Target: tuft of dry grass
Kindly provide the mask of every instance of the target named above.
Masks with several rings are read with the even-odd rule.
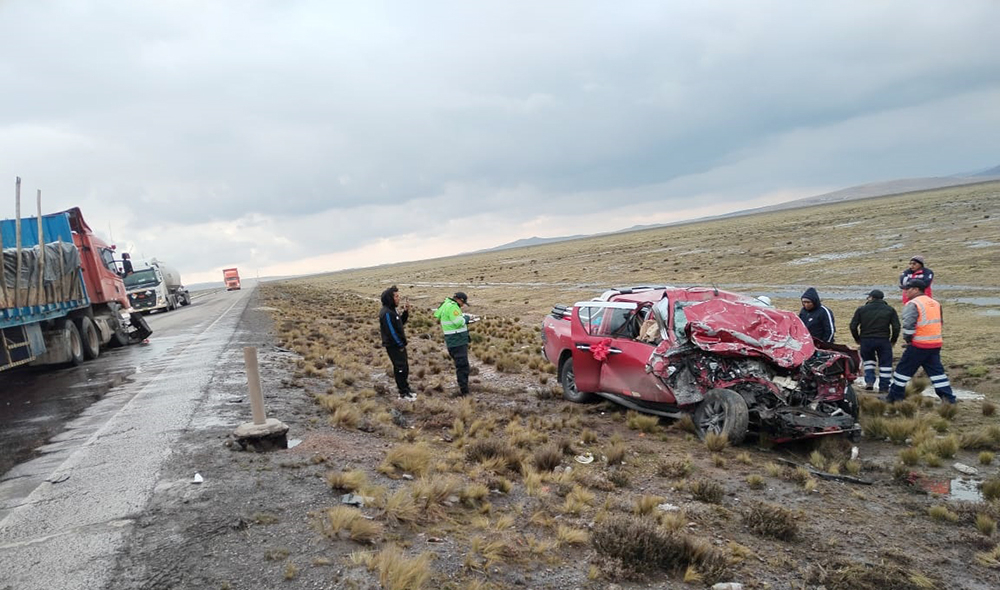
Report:
[[[350,539],[358,543],[371,544],[381,536],[383,528],[380,522],[366,519],[359,509],[348,506],[339,506],[329,509],[319,515],[319,519],[317,523],[319,531],[329,538],[338,538],[342,531],[346,531]]]
[[[822,569],[814,570],[819,573],[810,582],[824,587],[830,590],[930,590],[940,587],[938,583],[922,573],[915,571],[912,566],[903,566],[887,563],[875,565],[860,563],[849,563],[832,570]]]
[[[609,465],[619,465],[623,463],[627,452],[627,448],[623,443],[617,442],[609,446],[605,451],[605,456]]]
[[[947,420],[953,420],[956,416],[958,412],[958,407],[956,404],[946,403],[942,403],[938,408],[937,413],[943,418]]]
[[[992,501],[1000,499],[1000,478],[994,477],[983,482],[980,486],[981,493],[986,500]]]
[[[665,501],[664,497],[652,495],[644,495],[637,499],[633,508],[633,513],[639,515],[647,515],[653,513],[657,506],[661,504]]]
[[[989,451],[981,451],[978,456],[978,460],[980,464],[985,465],[990,465],[993,461],[995,456],[993,452]]]
[[[798,524],[803,514],[769,503],[760,502],[751,504],[743,513],[743,521],[750,530],[757,535],[783,540],[792,540],[797,536],[799,528]]]
[[[426,444],[419,443],[417,444],[404,444],[395,446],[388,451],[384,460],[377,470],[387,475],[394,475],[404,473],[416,476],[422,476],[427,473],[432,459],[432,452]]]
[[[400,548],[395,546],[388,546],[372,556],[369,562],[369,569],[378,571],[380,584],[384,590],[422,590],[430,579],[431,575],[430,565],[432,557],[431,553],[424,553],[409,559]]]
[[[558,446],[554,444],[547,444],[536,449],[532,456],[532,463],[534,467],[540,471],[551,471],[560,465],[563,455],[562,449]]]
[[[563,525],[558,525],[556,537],[560,545],[582,545],[588,543],[591,535],[585,530],[578,529]]]
[[[659,526],[650,519],[627,515],[614,515],[595,525],[590,542],[598,554],[621,563],[627,569],[642,572],[657,568],[669,571],[683,571],[689,566],[695,567],[705,583],[712,583],[724,577],[729,567],[728,557],[709,543],[679,531],[671,531]]]
[[[921,450],[925,453],[931,453],[943,458],[949,458],[954,457],[958,450],[960,445],[958,438],[954,435],[946,437],[928,440],[921,444]]]
[[[626,413],[626,424],[630,429],[648,433],[653,433],[659,431],[659,424],[660,420],[658,416],[643,414],[631,410]]]
[[[467,461],[489,464],[498,471],[508,471],[514,473],[522,473],[522,455],[517,449],[505,441],[492,438],[477,440],[466,447],[465,452]]]
[[[327,474],[326,479],[331,488],[350,492],[354,492],[363,489],[368,483],[367,474],[360,470],[351,470],[340,472],[331,472]]]
[[[704,438],[704,444],[709,451],[717,453],[726,449],[730,443],[727,435],[723,433],[716,433],[708,432]]]
[[[725,493],[724,487],[718,482],[709,480],[698,480],[690,483],[688,488],[691,492],[694,498],[699,501],[712,504],[717,504],[721,503]]]
[[[982,415],[986,417],[992,417],[996,412],[997,406],[992,402],[988,400],[983,400],[981,407]]]
[[[746,477],[746,482],[748,486],[752,489],[756,490],[761,489],[765,487],[765,480],[761,475],[757,474],[751,474]]]
[[[899,452],[899,459],[904,465],[913,466],[917,464],[921,457],[921,451],[913,447],[909,447]]]
[[[657,467],[657,474],[662,477],[679,478],[684,478],[690,475],[694,470],[694,466],[691,457],[687,457],[683,459],[677,459],[660,462]]]
[[[959,515],[953,512],[943,505],[936,505],[928,508],[928,514],[931,518],[940,522],[957,522],[959,518]]]
[[[976,514],[975,523],[976,529],[982,534],[988,537],[992,536],[996,533],[997,525],[996,520],[987,514],[983,513]]]

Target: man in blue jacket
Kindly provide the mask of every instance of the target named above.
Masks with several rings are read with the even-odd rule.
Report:
[[[403,325],[408,321],[409,309],[409,303],[405,302],[402,314],[398,313],[398,309],[400,297],[397,286],[393,285],[382,293],[380,298],[382,305],[379,315],[380,330],[382,342],[392,363],[394,377],[401,399],[409,401],[415,400],[416,396],[410,389],[408,381],[408,360],[406,348],[407,342]]]
[[[802,308],[799,313],[799,317],[803,322],[813,337],[824,342],[833,342],[835,333],[835,325],[833,313],[826,306],[822,305],[817,290],[810,286],[801,297]]]

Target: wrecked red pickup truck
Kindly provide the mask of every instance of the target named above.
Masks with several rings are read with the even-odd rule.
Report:
[[[691,413],[700,433],[725,433],[733,444],[739,444],[751,430],[776,442],[834,434],[860,435],[857,398],[851,384],[856,376],[860,360],[856,351],[844,346],[815,342],[796,314],[771,307],[754,298],[713,288],[636,287],[606,291],[598,298],[568,306],[557,305],[543,320],[543,355],[556,366],[566,400],[583,403],[600,396],[640,412],[675,418]]]

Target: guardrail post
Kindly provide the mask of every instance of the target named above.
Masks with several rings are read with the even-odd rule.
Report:
[[[266,421],[266,415],[260,382],[257,354],[257,349],[254,347],[244,347],[243,351],[246,369],[252,413],[253,423],[257,425],[263,425]]]

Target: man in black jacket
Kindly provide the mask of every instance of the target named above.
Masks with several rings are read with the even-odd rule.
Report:
[[[406,347],[407,343],[404,328],[409,316],[409,302],[404,303],[402,315],[398,313],[400,295],[397,287],[394,285],[381,293],[382,308],[379,313],[379,320],[382,343],[392,363],[395,382],[401,399],[409,401],[415,400],[416,396],[410,389],[408,381],[408,361]]]
[[[822,304],[817,291],[814,287],[809,287],[803,294],[801,298],[802,308],[799,313],[799,317],[803,322],[813,337],[824,342],[832,343],[835,335],[835,323],[833,314],[827,307]]]
[[[850,323],[850,330],[853,338],[860,346],[860,353],[864,369],[865,390],[872,391],[875,381],[875,370],[878,366],[878,384],[880,392],[887,393],[892,379],[893,357],[893,349],[900,332],[900,321],[896,310],[884,301],[884,292],[875,288],[868,295],[866,304],[857,308]]]

